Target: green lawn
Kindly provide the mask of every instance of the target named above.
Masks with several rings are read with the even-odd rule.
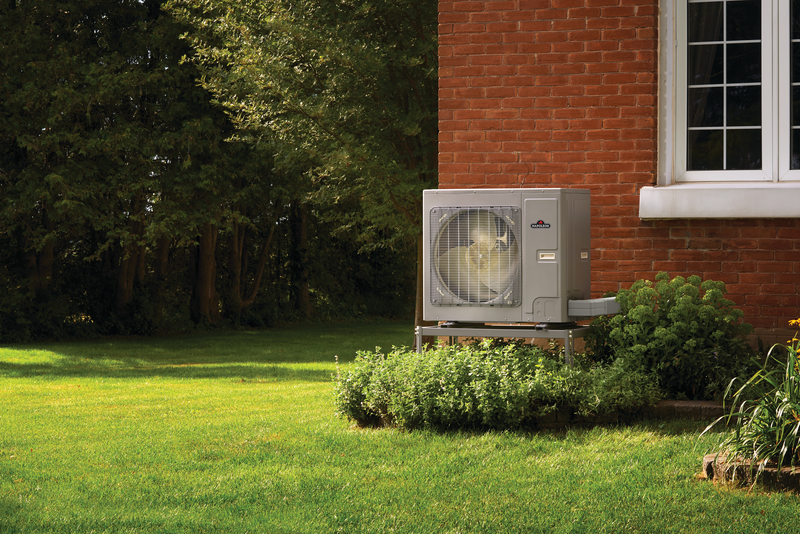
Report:
[[[712,433],[697,441],[703,425],[692,422],[648,422],[628,427],[602,427],[561,432],[445,433],[356,428],[334,414],[332,374],[336,371],[334,356],[351,361],[356,350],[410,343],[414,327],[405,321],[350,324],[310,325],[253,332],[230,332],[183,337],[34,344],[0,348],[0,534],[48,532],[224,532],[229,533],[424,532],[797,532],[800,508],[797,495],[725,489],[697,479],[702,457],[721,437]]]

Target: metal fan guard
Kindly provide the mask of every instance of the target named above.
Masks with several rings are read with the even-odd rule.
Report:
[[[430,210],[431,261],[430,268],[430,299],[433,306],[518,307],[521,302],[521,272],[520,268],[521,248],[520,234],[521,228],[521,209],[515,206],[482,206],[460,207],[435,207]],[[488,215],[499,218],[511,234],[507,239],[516,250],[515,271],[506,287],[495,296],[485,299],[471,298],[457,287],[453,287],[444,280],[437,265],[438,260],[444,252],[454,247],[442,242],[443,235],[451,223],[460,217],[483,216]],[[460,246],[468,246],[468,243],[461,243]],[[448,233],[448,239],[452,241],[452,237]]]

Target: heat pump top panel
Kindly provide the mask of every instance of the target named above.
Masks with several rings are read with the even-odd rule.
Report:
[[[571,320],[568,314],[567,300],[588,298],[590,293],[589,208],[589,192],[585,190],[557,189],[539,189],[428,190],[423,193],[423,229],[426,245],[423,251],[423,262],[427,275],[423,280],[426,299],[423,312],[425,320],[449,320],[475,322],[567,322]]]

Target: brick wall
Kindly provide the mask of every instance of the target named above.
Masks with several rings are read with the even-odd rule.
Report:
[[[658,271],[722,280],[727,284],[729,296],[770,342],[768,330],[786,327],[787,321],[800,315],[800,219],[750,220],[690,220],[644,221],[638,218],[639,188],[656,183],[657,155],[657,100],[658,0],[501,0],[493,1],[439,1],[439,180],[441,188],[493,187],[578,187],[592,189],[593,289],[595,296],[629,286],[636,278],[653,278]]]

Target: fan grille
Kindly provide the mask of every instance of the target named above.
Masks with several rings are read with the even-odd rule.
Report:
[[[431,303],[436,306],[486,306],[515,307],[520,305],[521,278],[520,269],[521,245],[518,234],[520,228],[521,210],[514,206],[481,206],[477,207],[437,207],[430,210],[430,224],[431,252],[430,273]]]

